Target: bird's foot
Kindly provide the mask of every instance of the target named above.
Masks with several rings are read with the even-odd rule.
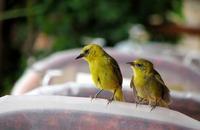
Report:
[[[150,113],[153,109],[155,109],[157,105],[150,105],[151,107]]]
[[[111,103],[114,99],[113,97],[109,99],[106,100],[108,100],[107,105]]]
[[[141,104],[142,104],[142,98],[138,98],[138,97],[135,99],[136,109],[138,105]]]
[[[90,96],[91,100],[91,102],[95,99],[97,98],[96,94],[95,96]]]
[[[135,103],[136,105],[136,109],[137,107],[140,103],[137,101]]]
[[[102,89],[98,91],[94,96],[90,96],[91,98],[91,102],[94,100],[92,99],[96,99],[99,94],[104,90]]]

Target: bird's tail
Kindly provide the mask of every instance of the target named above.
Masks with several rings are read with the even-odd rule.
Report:
[[[115,100],[120,101],[124,101],[124,97],[123,92],[121,88],[120,88],[116,90],[114,97]]]
[[[161,101],[159,102],[159,106],[168,107],[171,102],[170,97],[170,92],[168,88],[166,87],[164,87],[163,95]]]
[[[162,92],[164,92],[162,98],[161,104],[166,107],[167,105],[168,107],[171,102],[170,97],[170,92],[168,88],[166,87],[164,87],[164,91]]]

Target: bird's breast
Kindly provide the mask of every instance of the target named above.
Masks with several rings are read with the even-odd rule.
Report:
[[[119,86],[118,83],[116,75],[112,72],[112,69],[111,69],[109,64],[107,62],[103,61],[99,62],[100,61],[96,61],[89,65],[90,70],[92,78],[96,86],[96,87],[106,90],[111,90]]]

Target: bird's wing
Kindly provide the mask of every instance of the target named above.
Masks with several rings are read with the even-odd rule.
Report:
[[[114,60],[116,59],[114,59],[110,56],[108,56],[108,60],[111,66],[111,68],[114,74],[116,75],[119,82],[119,85],[123,86],[122,85],[122,76],[118,63]]]
[[[155,70],[154,72],[155,72],[154,74],[154,78],[161,84],[165,86],[165,84],[159,73]]]
[[[169,96],[170,91],[169,90],[162,79],[159,73],[155,70],[154,78],[157,80],[155,81],[157,81],[161,84],[162,88],[161,91],[162,89],[162,99],[169,103],[170,101],[170,94]]]

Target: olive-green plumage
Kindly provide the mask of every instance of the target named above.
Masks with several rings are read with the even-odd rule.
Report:
[[[103,90],[107,90],[113,92],[113,95],[110,100],[109,98],[110,101],[114,99],[119,101],[123,101],[124,99],[122,89],[122,75],[119,67],[116,61],[108,54],[103,50],[103,48],[98,45],[94,44],[89,44],[83,48],[80,54],[76,59],[83,57],[87,62],[88,62],[90,71],[92,76],[92,78],[97,88],[101,89],[100,90],[94,97],[95,98],[97,97],[99,93]]]
[[[139,103],[149,103],[152,107],[152,109],[156,107],[157,106],[168,107],[170,100],[169,90],[167,87],[159,74],[154,68],[153,64],[149,61],[145,59],[136,59],[136,60],[132,62],[127,62],[132,65],[131,66],[131,67],[134,73],[134,77],[133,75],[132,78],[130,85],[133,90],[135,94],[136,102]]]

